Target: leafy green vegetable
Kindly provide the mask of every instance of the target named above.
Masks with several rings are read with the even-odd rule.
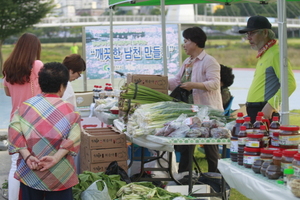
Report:
[[[120,176],[118,175],[107,175],[103,172],[95,173],[88,171],[86,171],[81,174],[78,175],[79,183],[72,188],[73,196],[74,200],[81,200],[81,193],[87,189],[92,183],[98,180],[101,180],[105,182],[108,188],[109,196],[110,194],[111,199],[115,199],[117,191],[123,186],[126,185],[126,182],[120,180]],[[102,191],[104,187],[104,183],[100,181],[96,183],[99,190]]]
[[[154,186],[151,182],[135,182],[126,185],[121,188],[120,189],[117,193],[117,197],[121,200],[144,200],[148,199],[155,200],[171,200],[175,198],[176,197],[183,197],[187,199],[189,198],[187,197],[186,197],[179,193],[173,193],[163,189],[159,187]]]

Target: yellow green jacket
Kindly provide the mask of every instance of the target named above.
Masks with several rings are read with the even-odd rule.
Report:
[[[274,45],[265,52],[259,59],[257,63],[252,83],[248,92],[247,102],[268,102],[272,107],[276,109],[280,106],[281,100],[281,88],[280,90],[281,83],[280,72],[279,49],[279,45]],[[296,83],[289,60],[288,62],[288,94],[289,96],[295,91],[296,87]]]

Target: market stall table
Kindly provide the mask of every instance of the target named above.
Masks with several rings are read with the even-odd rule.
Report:
[[[295,197],[289,189],[284,185],[278,184],[276,180],[272,180],[265,177],[263,175],[254,173],[252,169],[241,166],[227,158],[228,159],[223,159],[219,160],[218,164],[218,168],[224,178],[231,188],[234,188],[247,197],[254,200],[294,200],[299,200],[299,198]]]
[[[226,145],[230,144],[230,138],[226,139],[224,138],[220,139],[210,138],[178,138],[158,136],[151,135],[147,135],[136,137],[132,137],[129,133],[125,133],[127,137],[127,140],[142,147],[150,149],[157,151],[167,151],[171,155],[174,150],[174,145],[189,145],[190,151],[188,152],[194,152],[195,146],[198,145],[223,145],[222,154],[223,159],[226,155]],[[223,181],[222,193],[197,194],[197,196],[222,196],[223,199],[227,199],[226,198],[225,182]],[[189,173],[189,192],[191,192],[193,187],[192,182],[192,170],[193,154],[190,154],[189,165],[190,166]],[[124,130],[124,125],[118,120],[114,120],[114,126],[120,130]],[[174,180],[171,170],[172,160],[172,156],[169,156],[170,160],[169,161],[168,173],[169,173],[171,178]],[[143,152],[142,150],[141,160],[144,160],[143,156]],[[145,170],[142,162],[141,168]]]

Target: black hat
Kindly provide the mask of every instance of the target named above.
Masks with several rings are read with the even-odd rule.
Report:
[[[253,16],[248,19],[247,23],[247,27],[241,30],[239,30],[239,33],[244,33],[255,30],[260,29],[270,29],[272,28],[271,24],[266,17],[261,16],[257,15],[258,16]]]

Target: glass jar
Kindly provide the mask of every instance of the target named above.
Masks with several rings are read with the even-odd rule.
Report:
[[[282,152],[281,167],[282,171],[284,171],[284,169],[293,169],[292,162],[294,158],[294,155],[299,152],[298,151],[297,149],[287,149]]]
[[[278,151],[280,149],[276,148],[262,148],[261,150],[260,159],[266,161],[273,161],[273,153],[274,151]]]
[[[279,147],[279,137],[280,133],[278,132],[274,132],[272,133],[273,135],[270,140],[270,142],[271,146],[275,147]]]
[[[273,161],[274,165],[281,166],[282,152],[283,151],[278,150],[280,151],[274,151],[273,154]]]
[[[294,175],[299,177],[300,179],[300,153],[296,153],[294,156],[294,158],[292,162],[293,170],[294,168]]]
[[[256,173],[260,173],[260,170],[262,165],[264,161],[259,159],[257,160],[253,163],[251,169],[252,167],[252,170]]]
[[[240,129],[240,131],[238,135],[238,149],[237,158],[237,162],[239,165],[243,165],[244,148],[245,146],[247,135],[246,130],[246,126],[241,126]]]
[[[231,137],[230,148],[230,158],[232,162],[237,162],[238,160],[238,137],[234,136]]]
[[[277,179],[281,177],[282,175],[283,177],[283,174],[281,170],[281,167],[273,163],[269,165],[266,170],[265,175],[268,179]]]
[[[264,147],[264,143],[263,139],[264,135],[262,134],[247,134],[246,144],[245,145],[246,147],[255,148],[262,148]]]
[[[283,125],[285,126],[280,126],[279,142],[279,146],[280,148],[289,149],[297,149],[300,142],[299,126],[291,125]]]
[[[254,148],[244,147],[244,167],[249,168],[251,168],[253,163],[257,160],[260,159],[260,148]]]
[[[273,164],[272,161],[268,160],[269,161],[264,161],[262,165],[261,164],[260,172],[264,177],[266,172],[266,171],[269,166],[269,165]]]

